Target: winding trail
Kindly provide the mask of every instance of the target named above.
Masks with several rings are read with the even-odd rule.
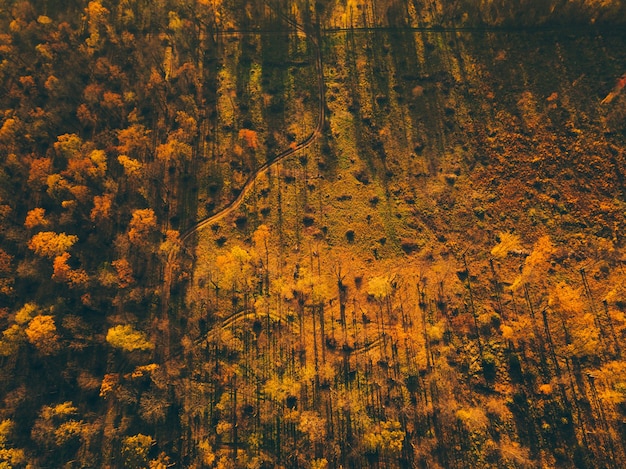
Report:
[[[296,331],[296,325],[287,318],[276,313],[264,313],[256,315],[250,310],[242,310],[232,314],[221,321],[221,323],[217,324],[209,331],[194,342],[198,345],[215,338],[218,333],[234,327],[246,321],[271,321],[282,324],[293,332]],[[354,347],[348,351],[348,356],[354,356],[366,354],[367,352],[379,349],[384,343],[385,332],[364,343],[356,343]],[[393,327],[393,324],[385,324],[385,327]]]
[[[247,179],[241,191],[237,197],[226,206],[216,213],[202,219],[183,233],[180,239],[181,243],[185,242],[194,234],[208,226],[228,216],[237,210],[254,186],[254,184],[258,177],[280,161],[312,145],[315,141],[322,133],[325,121],[325,89],[321,53],[321,49],[317,39],[307,32],[303,26],[284,16],[286,21],[297,29],[297,31],[303,33],[314,46],[315,54],[315,60],[318,83],[318,94],[319,100],[317,112],[317,124],[315,128],[306,138],[296,145],[289,148],[269,159],[255,170]]]
[[[247,179],[238,196],[219,211],[198,221],[181,235],[179,241],[179,248],[184,248],[186,243],[194,234],[234,213],[241,205],[253,188],[258,177],[282,160],[312,145],[322,134],[324,128],[326,116],[325,97],[325,87],[321,49],[318,37],[301,25],[285,15],[278,13],[281,17],[299,33],[303,34],[313,45],[315,56],[315,64],[318,83],[318,98],[317,121],[315,129],[303,140],[269,159],[255,170]],[[174,249],[169,251],[164,271],[164,283],[162,297],[162,313],[167,314],[169,307],[173,271],[172,264],[181,249]]]

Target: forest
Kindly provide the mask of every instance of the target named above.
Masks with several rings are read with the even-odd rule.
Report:
[[[0,468],[311,468],[459,468],[621,468],[626,466],[626,93],[626,2],[615,0],[0,0]]]

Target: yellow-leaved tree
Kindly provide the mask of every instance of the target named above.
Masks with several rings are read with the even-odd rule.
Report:
[[[137,160],[126,155],[118,155],[118,161],[122,166],[124,170],[125,175],[131,178],[139,179],[142,175],[144,171],[144,164]]]
[[[110,328],[107,333],[106,341],[114,347],[130,352],[132,351],[139,350],[144,351],[153,349],[154,345],[149,341],[145,333],[137,330],[131,325],[120,325]]]
[[[521,249],[521,243],[519,238],[516,234],[509,232],[503,232],[499,234],[499,242],[491,251],[492,256],[499,258],[505,258],[509,252],[514,251]]]
[[[384,301],[387,297],[391,295],[393,291],[392,281],[391,277],[387,276],[377,276],[371,278],[368,282],[368,286],[367,293],[379,301]]]
[[[152,437],[140,433],[136,435],[124,438],[122,445],[122,455],[125,463],[125,467],[130,468],[144,468],[148,466],[148,457],[150,449],[154,443],[154,441]]]
[[[59,338],[53,316],[49,315],[36,315],[29,323],[25,331],[28,340],[42,355],[50,355],[58,351],[60,347]]]
[[[23,449],[19,449],[11,448],[9,443],[14,424],[13,420],[6,419],[0,422],[0,468],[5,468],[9,469],[15,467],[22,467],[26,462],[26,457]]]
[[[76,419],[78,410],[70,400],[56,405],[44,405],[41,409],[31,431],[31,436],[34,441],[45,447],[63,446],[73,440],[80,439],[83,434],[84,426],[84,421]]]
[[[251,254],[246,250],[238,246],[233,246],[230,252],[216,257],[216,265],[221,275],[221,283],[229,288],[234,292],[240,289],[249,289],[253,278],[253,268],[250,262],[252,258]]]
[[[384,421],[377,425],[364,435],[363,441],[367,451],[372,453],[379,452],[384,455],[389,456],[397,455],[401,453],[405,437],[405,433],[401,428],[401,424],[397,421]]]
[[[550,260],[556,250],[551,241],[549,236],[545,235],[538,239],[534,245],[531,253],[525,260],[521,273],[512,284],[511,289],[516,290],[526,284],[531,284],[536,283],[541,278],[545,276],[550,265]]]
[[[311,443],[319,443],[323,442],[326,436],[326,419],[322,418],[316,411],[303,411],[300,415],[300,419],[298,423],[298,430],[306,435]]]

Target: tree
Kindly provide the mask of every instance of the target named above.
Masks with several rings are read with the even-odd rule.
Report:
[[[364,435],[363,441],[368,452],[379,452],[384,455],[396,456],[401,453],[405,437],[405,433],[402,429],[401,424],[397,421],[383,421],[372,430]]]
[[[54,199],[64,201],[70,191],[71,186],[70,182],[65,179],[62,175],[55,173],[49,175],[46,180],[47,190],[47,194]]]
[[[146,468],[148,465],[148,458],[149,452],[155,441],[149,436],[140,433],[136,435],[124,438],[122,445],[122,455],[125,463],[125,467],[130,468]]]
[[[190,160],[193,153],[192,147],[186,143],[178,140],[172,136],[170,136],[165,144],[159,145],[156,149],[156,155],[159,160],[167,164],[173,163],[177,164],[182,161]]]
[[[174,465],[171,461],[170,457],[163,452],[162,451],[157,458],[149,461],[149,469],[168,469],[174,466]]]
[[[49,231],[45,231],[36,234],[29,240],[28,245],[29,249],[33,250],[37,255],[45,257],[53,258],[62,254],[71,248],[77,241],[78,237],[74,235],[68,235],[65,233],[57,233]]]
[[[50,158],[37,158],[31,161],[28,182],[29,186],[36,191],[42,190],[45,187],[47,187],[47,179],[53,172],[52,162]]]
[[[118,156],[118,161],[122,166],[127,177],[136,179],[140,178],[143,173],[144,169],[144,164],[138,160],[130,157],[124,154]]]
[[[165,235],[165,240],[161,244],[159,249],[165,256],[177,254],[180,250],[181,246],[180,236],[180,232],[177,230],[166,230]]]
[[[129,227],[128,235],[131,242],[132,243],[138,246],[144,246],[147,244],[149,235],[157,228],[157,219],[153,209],[138,209],[133,212]]]
[[[112,206],[113,198],[112,194],[108,193],[100,196],[98,195],[94,196],[93,200],[94,206],[90,213],[90,220],[93,222],[102,222],[111,218]]]
[[[198,132],[198,127],[196,119],[183,111],[178,111],[176,117],[176,122],[179,126],[179,128],[176,132],[176,138],[181,141],[187,143],[191,143],[196,136]]]
[[[262,265],[264,273],[263,281],[265,294],[268,295],[270,286],[269,277],[269,248],[270,230],[268,226],[262,223],[252,235],[252,239],[256,252],[263,256]]]
[[[2,332],[2,338],[0,338],[0,356],[6,357],[16,354],[22,344],[27,340],[23,329],[19,324],[14,324]]]
[[[82,436],[84,422],[76,419],[78,409],[77,409],[70,400],[56,405],[46,405],[42,407],[31,431],[31,435],[34,441],[43,446],[49,448],[56,446],[63,446],[71,440]]]
[[[133,275],[133,271],[131,266],[127,259],[122,258],[114,261],[110,264],[115,268],[117,275],[117,281],[120,288],[125,288],[129,286],[135,282]]]
[[[85,9],[85,11],[87,18],[87,28],[90,36],[85,41],[86,46],[85,50],[88,55],[92,55],[101,48],[103,41],[101,37],[101,30],[109,24],[107,18],[110,12],[98,1],[91,1]]]
[[[20,325],[25,325],[34,317],[38,314],[39,308],[37,304],[33,303],[27,303],[15,313],[15,322]]]
[[[622,277],[624,278],[619,278],[618,281],[612,289],[606,294],[605,301],[609,303],[614,304],[619,308],[623,310],[626,309],[626,276]]]
[[[50,355],[58,351],[60,347],[57,331],[53,316],[47,315],[37,315],[29,322],[28,326],[25,330],[25,332],[29,342],[36,347],[38,351],[44,355]]]
[[[234,299],[235,293],[243,289],[246,293],[250,289],[253,278],[253,270],[250,262],[252,257],[248,251],[238,246],[234,246],[227,254],[217,256],[216,260],[216,264],[222,276],[222,283],[227,285],[231,290]]]
[[[49,225],[50,223],[45,217],[45,209],[41,208],[37,208],[30,210],[27,214],[24,225],[27,229],[31,229],[35,227],[40,226],[44,227]]]
[[[549,266],[549,259],[556,252],[548,234],[539,238],[534,245],[532,251],[525,261],[522,270],[521,275],[516,278],[511,287],[512,290],[517,290],[524,284],[531,284],[536,283],[547,270]]]
[[[24,451],[20,449],[11,448],[9,444],[10,436],[14,427],[14,422],[8,418],[0,422],[0,467],[3,468],[10,469],[14,467],[20,467],[27,463]]]
[[[82,269],[72,269],[67,263],[71,255],[66,252],[54,258],[53,265],[53,272],[52,279],[61,282],[68,282],[71,287],[84,286],[89,280],[89,275]]]
[[[100,387],[100,391],[99,396],[105,399],[111,394],[115,392],[119,385],[120,377],[119,373],[106,373],[103,378]]]
[[[54,258],[53,265],[53,273],[52,278],[57,281],[62,282],[69,281],[71,272],[71,267],[66,263],[70,256],[69,253],[66,252]]]
[[[149,341],[144,333],[135,329],[132,325],[118,325],[109,329],[106,336],[106,341],[112,346],[129,352],[137,350],[145,351],[154,349],[154,345]]]
[[[253,130],[244,128],[239,131],[239,138],[244,141],[247,147],[252,150],[256,150],[258,147],[258,139],[257,132]]]
[[[107,158],[106,153],[102,150],[97,149],[92,151],[91,151],[88,157],[88,162],[91,163],[87,165],[87,174],[95,180],[100,180],[104,178],[106,174],[107,168]]]
[[[170,404],[164,396],[154,392],[149,392],[143,394],[140,400],[139,407],[139,414],[144,421],[153,424],[164,421],[166,417],[168,408]]]
[[[384,315],[385,309],[389,318],[392,308],[392,296],[395,290],[395,286],[393,277],[387,276],[378,276],[370,279],[368,283],[368,295],[370,295],[379,303],[379,314],[378,321],[380,329],[380,332],[383,336],[384,343],[386,343],[385,320]]]
[[[376,277],[373,277],[369,280],[367,293],[372,296],[379,301],[383,301],[389,296],[393,293],[392,279],[387,276],[380,276]]]
[[[78,135],[74,134],[64,134],[59,136],[53,146],[55,150],[58,155],[63,157],[67,160],[76,159],[81,153],[83,144],[82,140]]]
[[[516,234],[508,232],[503,232],[499,234],[499,242],[491,251],[491,255],[497,258],[505,258],[511,251],[515,251],[521,249],[521,243],[519,238]]]
[[[14,274],[12,265],[14,257],[9,254],[0,248],[0,294],[9,295],[13,292]]]
[[[311,443],[315,444],[323,442],[326,437],[326,419],[320,417],[318,413],[313,411],[303,411],[300,415],[300,419],[298,425],[298,429],[307,436]]]
[[[120,155],[127,155],[127,158],[135,159],[140,162],[145,160],[145,158],[151,148],[150,134],[151,132],[141,125],[137,124],[134,124],[125,129],[122,129],[117,132],[118,142],[117,150]]]

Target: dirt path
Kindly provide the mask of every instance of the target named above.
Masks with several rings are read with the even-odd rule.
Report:
[[[325,120],[325,89],[322,64],[321,51],[318,41],[305,31],[303,27],[296,23],[288,20],[290,24],[297,28],[298,31],[304,33],[308,39],[313,44],[315,51],[315,58],[318,82],[318,93],[319,101],[317,113],[317,124],[315,129],[302,141],[295,145],[272,157],[254,171],[247,179],[239,195],[225,207],[216,213],[202,219],[183,233],[180,239],[183,244],[195,233],[203,229],[207,226],[219,221],[228,216],[237,210],[254,186],[254,184],[258,177],[280,161],[312,145],[315,141],[322,133]]]
[[[301,25],[285,16],[281,15],[286,22],[295,28],[297,32],[302,34],[312,43],[315,53],[315,63],[318,81],[318,97],[317,124],[314,130],[303,140],[269,159],[255,170],[248,178],[238,196],[221,210],[198,221],[180,236],[180,247],[184,248],[186,243],[194,234],[234,213],[240,206],[253,188],[258,177],[282,160],[312,145],[322,133],[325,123],[325,88],[321,50],[319,39]],[[171,291],[171,285],[173,278],[173,263],[180,250],[176,249],[169,252],[166,264],[164,268],[162,302],[162,314],[168,313]]]

